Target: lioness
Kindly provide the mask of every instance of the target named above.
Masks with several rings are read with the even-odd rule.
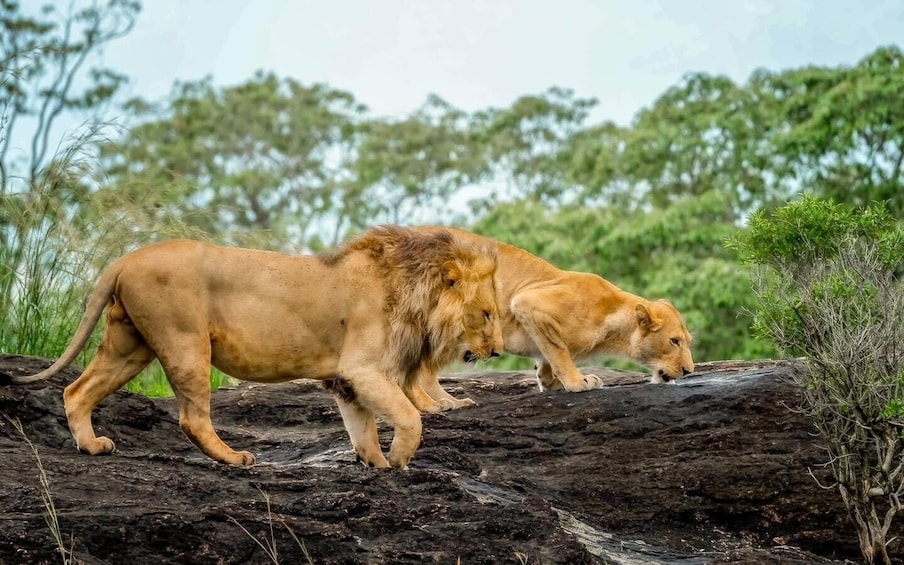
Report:
[[[408,229],[385,226],[368,231],[327,257],[294,256],[180,240],[150,245],[117,259],[100,277],[76,333],[63,355],[48,369],[36,375],[12,379],[20,384],[50,377],[72,362],[86,343],[106,306],[106,326],[98,352],[79,378],[65,389],[64,396],[68,424],[80,450],[92,454],[112,453],[115,444],[107,437],[96,437],[90,419],[96,404],[125,384],[156,357],[162,365],[176,396],[181,429],[209,458],[235,465],[250,465],[255,461],[251,453],[233,451],[217,436],[210,419],[209,369],[212,364],[233,377],[258,382],[279,382],[303,377],[324,380],[335,393],[343,421],[357,455],[369,467],[405,467],[421,441],[421,417],[400,386],[417,392],[419,387],[408,384],[422,367],[431,372],[459,357],[467,361],[489,358],[502,348],[494,287],[496,244],[459,238],[444,229],[423,234]],[[387,460],[380,450],[375,413],[389,421],[395,433]]]
[[[520,248],[460,230],[449,228],[423,227],[418,229],[426,233],[449,229],[458,237],[474,243],[498,243],[496,290],[506,352],[536,359],[539,389],[564,389],[574,392],[598,388],[603,384],[595,375],[582,375],[573,359],[596,355],[629,358],[653,370],[652,382],[661,382],[676,379],[693,371],[694,365],[690,348],[692,339],[680,314],[672,304],[665,300],[651,301],[624,291],[596,274],[564,271]],[[473,404],[472,399],[455,399],[438,384],[437,373],[425,370],[420,378],[424,390],[436,401],[428,411],[450,410]]]

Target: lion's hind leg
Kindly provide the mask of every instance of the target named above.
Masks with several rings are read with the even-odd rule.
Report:
[[[342,371],[342,378],[347,384],[348,392],[343,400],[350,404],[357,404],[353,418],[360,416],[364,418],[368,413],[378,415],[385,419],[394,429],[394,435],[387,460],[389,466],[397,468],[405,468],[421,442],[422,425],[420,413],[404,394],[402,388],[384,374],[378,371],[357,368],[349,371]],[[376,441],[376,427],[369,428],[370,417],[361,420],[367,425],[354,427],[356,420],[352,419],[353,429],[361,429],[359,437],[372,449],[379,449],[379,445],[373,446]]]
[[[181,339],[177,340],[167,347],[168,355],[160,355],[161,363],[175,394],[179,413],[179,424],[185,435],[207,456],[217,461],[238,466],[252,465],[256,459],[250,452],[233,450],[218,436],[212,424],[210,413],[210,341],[201,342],[183,335]]]
[[[127,383],[154,359],[155,355],[125,315],[119,304],[114,304],[108,312],[107,322],[102,341],[95,356],[78,379],[65,388],[64,401],[68,424],[79,450],[93,455],[104,454],[114,451],[116,445],[108,437],[96,437],[91,420],[93,409],[105,398]]]
[[[354,400],[347,400],[337,395],[336,399],[343,422],[357,456],[360,461],[368,467],[386,468],[390,466],[380,448],[376,421],[373,411],[362,406]]]

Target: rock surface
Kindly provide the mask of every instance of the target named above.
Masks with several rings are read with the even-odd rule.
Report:
[[[256,453],[258,463],[250,468],[227,467],[208,460],[180,432],[172,399],[153,400],[120,391],[95,410],[95,429],[117,441],[117,453],[96,458],[76,452],[63,415],[61,389],[79,373],[74,368],[49,381],[26,386],[0,386],[0,413],[19,420],[43,462],[64,541],[81,564],[148,563],[271,563],[263,548],[275,544],[278,563],[604,563],[634,564],[779,563],[834,563],[859,559],[856,539],[836,491],[819,489],[808,468],[825,484],[831,483],[805,419],[790,410],[800,399],[781,362],[702,363],[695,374],[673,385],[649,385],[642,374],[588,368],[611,386],[586,393],[538,392],[531,374],[518,372],[451,375],[443,383],[453,394],[471,396],[479,405],[443,415],[425,415],[423,441],[408,471],[367,469],[356,463],[332,397],[312,382],[241,386],[212,394],[213,422],[227,444]],[[45,519],[38,467],[31,449],[6,418],[0,418],[0,563],[61,563],[60,555]],[[48,365],[43,359],[0,355],[0,372],[28,375]],[[904,543],[897,541],[892,554],[904,554]],[[390,430],[382,429],[385,450]]]

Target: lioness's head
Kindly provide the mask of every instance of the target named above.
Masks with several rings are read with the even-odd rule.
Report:
[[[444,289],[435,314],[436,321],[444,321],[449,331],[458,333],[450,341],[458,344],[460,359],[469,362],[486,359],[499,355],[503,348],[503,341],[496,300],[495,282],[496,262],[496,246],[468,243],[457,240],[460,247],[454,259],[445,262],[442,267]]]
[[[667,382],[681,377],[693,371],[694,367],[690,346],[692,338],[680,314],[674,306],[665,299],[645,304],[637,303],[635,309],[637,328],[632,336],[632,351],[635,359],[653,371],[652,382]]]

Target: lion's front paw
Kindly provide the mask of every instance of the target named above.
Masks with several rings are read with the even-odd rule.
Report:
[[[367,451],[356,449],[356,460],[366,467],[371,468],[388,468],[390,465],[381,452],[368,453]]]
[[[411,458],[410,456],[397,456],[396,454],[390,453],[388,461],[390,467],[404,470],[408,470],[408,464]]]
[[[255,459],[254,455],[246,451],[234,451],[227,456],[224,462],[236,466],[250,466],[255,463]]]
[[[115,443],[107,437],[101,436],[82,444],[81,442],[78,446],[79,451],[93,455],[100,455],[112,453],[115,449]]]

